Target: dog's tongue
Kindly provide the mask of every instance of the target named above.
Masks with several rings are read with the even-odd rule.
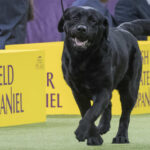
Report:
[[[85,41],[80,41],[79,39],[75,38],[75,42],[77,46],[83,46],[81,47],[85,46],[88,41],[87,40]]]

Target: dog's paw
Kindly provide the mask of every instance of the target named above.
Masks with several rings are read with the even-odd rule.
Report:
[[[113,139],[112,143],[117,144],[125,144],[129,143],[128,137],[124,136],[117,136],[114,138]]]
[[[81,131],[79,127],[75,132],[76,138],[79,142],[82,142],[86,140],[84,139],[86,139],[88,134],[84,131],[82,129]]]
[[[98,126],[99,134],[101,134],[102,135],[108,132],[110,128],[110,124],[103,125],[105,124],[101,124]]]
[[[91,127],[91,124],[90,124],[85,121],[81,120],[77,129],[75,132],[75,133],[77,140],[81,142],[81,141],[85,141],[85,139],[87,139],[89,135],[89,131]]]
[[[99,136],[95,137],[89,137],[87,140],[87,145],[102,145],[103,141],[103,139]]]

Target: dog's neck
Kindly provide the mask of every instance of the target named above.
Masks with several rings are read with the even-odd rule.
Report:
[[[108,51],[106,51],[107,49],[107,42],[103,42],[98,45],[93,45],[93,46],[88,48],[87,50],[83,51],[80,52],[75,49],[73,49],[70,45],[66,45],[65,50],[67,50],[67,53],[69,61],[69,66],[70,64],[73,68],[78,67],[82,68],[83,69],[88,69],[89,66],[91,61],[94,62],[101,61],[108,55]],[[79,65],[76,65],[77,64]]]

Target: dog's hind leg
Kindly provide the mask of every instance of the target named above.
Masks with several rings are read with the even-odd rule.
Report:
[[[138,93],[139,86],[141,75],[142,65],[140,55],[135,55],[135,56],[132,63],[131,62],[130,67],[126,75],[123,80],[118,87],[118,88],[120,95],[122,110],[122,114],[120,119],[119,128],[116,137],[113,139],[113,143],[129,143],[128,136],[128,128],[130,120],[130,115],[133,108],[136,102],[137,97]]]
[[[111,114],[111,108],[112,106],[111,101],[110,101],[107,108],[105,109],[100,120],[98,127],[99,132],[101,135],[104,134],[109,131],[110,127],[110,123],[112,115]]]
[[[135,104],[136,100],[136,98],[133,98],[130,93],[131,92],[126,91],[126,89],[123,91],[119,91],[120,93],[121,102],[122,108],[122,112],[120,120],[119,127],[117,134],[115,138],[113,138],[113,143],[129,143],[128,136],[128,129],[130,118],[130,114]]]

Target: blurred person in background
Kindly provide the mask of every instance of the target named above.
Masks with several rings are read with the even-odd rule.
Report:
[[[58,24],[59,21],[63,14],[62,12],[61,1],[62,0],[34,0],[34,20],[28,23],[27,28],[27,34],[26,41],[27,43],[31,43],[48,42],[61,41],[61,34],[59,33],[57,28]],[[75,0],[63,0],[64,8],[65,9],[69,7],[72,3]]]
[[[101,14],[107,18],[109,25],[109,26],[113,27],[117,25],[115,20],[113,16],[111,14],[107,8],[107,2],[110,0],[77,0],[71,5],[74,6],[88,6],[93,7],[98,10]]]
[[[32,0],[0,0],[0,49],[3,49],[5,46],[5,44],[14,44],[23,43],[25,42],[26,32],[26,27],[27,21],[31,20],[33,17],[32,10]]]
[[[118,1],[119,0],[109,0],[107,3],[107,7],[111,14],[114,16],[114,12],[116,4]]]
[[[120,24],[124,22],[128,22],[138,19],[150,19],[150,0],[119,0],[117,4],[116,3],[115,12],[115,18],[117,22],[117,24]],[[146,37],[140,37],[137,39],[142,40],[146,40]]]

